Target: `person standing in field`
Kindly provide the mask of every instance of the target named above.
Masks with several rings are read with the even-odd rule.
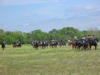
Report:
[[[3,41],[2,40],[1,46],[4,51],[5,46],[5,42]]]

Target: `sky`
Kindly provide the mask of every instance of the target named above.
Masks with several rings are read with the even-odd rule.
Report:
[[[100,29],[100,0],[0,0],[0,29],[4,29],[6,31],[17,31],[15,30],[26,32],[30,32],[34,30],[41,29],[43,31],[47,32],[53,29],[60,29],[64,27],[72,27],[76,28],[80,30],[85,30],[89,29],[94,28]]]

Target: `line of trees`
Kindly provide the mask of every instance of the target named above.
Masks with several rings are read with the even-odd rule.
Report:
[[[31,40],[49,40],[47,41],[54,40],[58,40],[58,41],[62,39],[65,39],[66,41],[70,39],[73,39],[75,35],[76,36],[79,38],[81,38],[83,36],[91,35],[95,35],[99,40],[100,38],[100,30],[94,29],[87,30],[83,31],[81,31],[72,27],[66,27],[58,30],[54,29],[48,32],[49,33],[45,32],[44,32],[40,30],[36,30],[29,33],[18,31],[10,32],[12,31],[5,31],[2,29],[0,29],[0,44],[3,40],[8,44],[12,44],[14,42],[20,41],[24,44],[29,44],[33,41]]]

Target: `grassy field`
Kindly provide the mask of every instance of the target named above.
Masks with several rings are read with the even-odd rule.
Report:
[[[98,50],[90,50],[86,51],[82,50],[75,50],[70,47],[66,46],[66,48],[59,48],[61,47],[55,48],[39,49],[37,50],[31,47],[33,46],[29,45],[25,45],[21,47],[23,48],[11,48],[13,47],[9,45],[5,50],[6,51],[2,51],[1,47],[0,50],[0,75],[100,75],[100,47],[98,47]]]

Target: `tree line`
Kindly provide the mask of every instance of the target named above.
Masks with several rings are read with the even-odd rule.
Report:
[[[31,44],[32,40],[48,40],[48,41],[52,40],[56,40],[60,41],[61,39],[65,39],[66,41],[70,39],[72,39],[76,36],[79,38],[83,37],[81,36],[95,35],[95,38],[96,36],[99,40],[100,38],[100,30],[94,29],[85,30],[81,31],[75,28],[71,27],[65,27],[63,28],[58,30],[54,29],[52,29],[52,30],[48,32],[44,32],[40,30],[35,30],[30,32],[30,33],[18,31],[13,31],[15,32],[9,31],[5,31],[2,29],[0,29],[0,44],[3,40],[4,41],[8,44],[12,44],[14,42],[21,41],[21,43],[26,44]]]

